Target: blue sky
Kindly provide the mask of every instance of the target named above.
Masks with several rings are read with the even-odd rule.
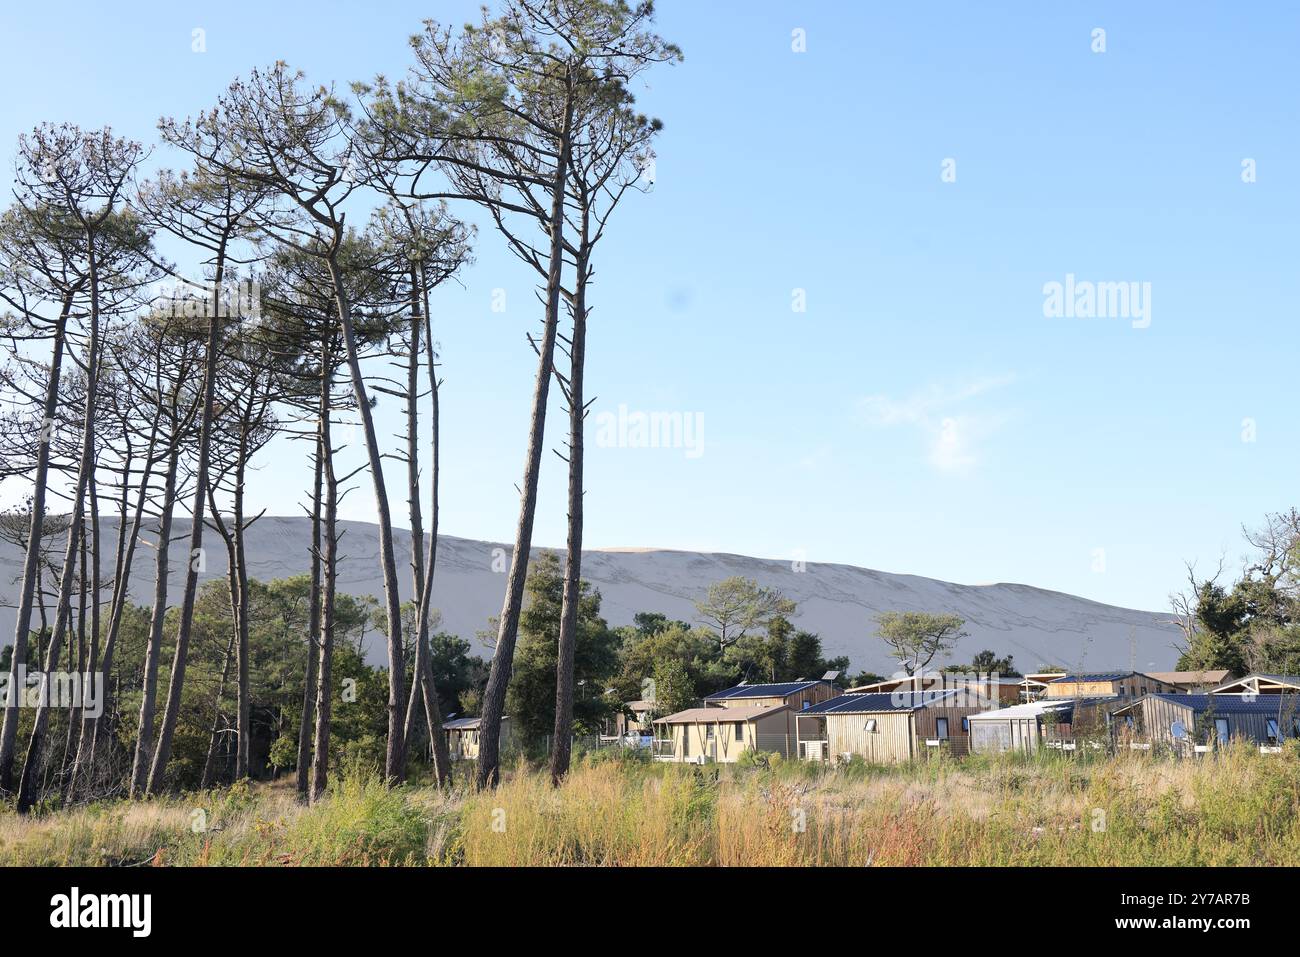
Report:
[[[661,0],[660,33],[683,46],[686,63],[654,71],[641,102],[664,121],[653,193],[628,199],[598,254],[587,386],[599,411],[677,412],[702,418],[703,450],[600,447],[589,431],[587,545],[677,547],[852,564],[966,582],[1020,581],[1122,605],[1163,609],[1187,559],[1206,567],[1241,556],[1240,526],[1294,503],[1300,449],[1290,358],[1297,354],[1297,142],[1296,7],[1171,3],[695,3]],[[67,3],[7,4],[0,18],[0,147],[10,156],[18,134],[42,120],[67,120],[152,142],[158,116],[194,114],[246,69],[283,58],[321,83],[400,75],[410,62],[405,40],[426,16],[458,24],[477,9],[472,3]],[[512,539],[534,362],[523,336],[538,320],[530,276],[484,223],[473,266],[435,301],[445,373],[443,531],[468,537]],[[1138,328],[1127,318],[1046,318],[1044,283],[1081,281],[1150,283],[1150,326]],[[310,475],[298,444],[271,449],[249,495],[272,513],[296,514]],[[547,454],[535,543],[564,543],[564,463]],[[366,485],[348,497],[349,518],[370,518]],[[395,410],[380,408],[387,433],[401,428]],[[554,404],[551,435],[558,442],[565,421]],[[193,29],[205,30],[206,52],[192,52]],[[1242,182],[1245,159],[1254,160],[1257,182]],[[805,31],[806,51],[792,51],[793,30]],[[1105,53],[1093,52],[1095,28],[1105,29]],[[491,310],[496,289],[506,290],[506,311]],[[955,182],[940,178],[946,160],[955,160]],[[161,148],[150,163],[181,162]]]

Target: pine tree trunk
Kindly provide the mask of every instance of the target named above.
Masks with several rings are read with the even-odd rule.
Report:
[[[101,340],[100,333],[98,267],[93,237],[88,248],[90,282],[90,332],[87,359],[81,451],[66,550],[62,568],[56,623],[41,681],[43,697],[38,705],[19,786],[17,808],[19,814],[28,811],[36,800],[36,778],[41,760],[45,732],[48,724],[50,672],[57,668],[59,650],[70,613],[70,601],[78,543],[82,530],[87,486],[93,481]]]
[[[325,494],[321,562],[322,568],[321,625],[317,687],[314,751],[311,775],[310,801],[314,804],[324,796],[327,786],[329,754],[330,725],[332,709],[332,663],[336,577],[336,556],[337,480],[334,471],[329,411],[327,403],[320,423],[322,453],[324,461],[324,482]],[[323,390],[327,396],[331,377],[326,370]]]
[[[323,474],[323,458],[320,441],[320,431],[318,423],[312,501],[311,534],[311,572],[309,594],[309,620],[307,632],[307,656],[302,709],[300,718],[298,755],[296,771],[296,789],[300,799],[307,799],[309,795],[313,721],[319,660],[318,650],[321,613],[321,505]],[[322,369],[322,381],[326,378]],[[321,408],[326,405],[322,399]]]
[[[545,298],[545,318],[533,402],[518,522],[494,655],[484,696],[480,728],[480,747],[476,773],[476,787],[495,786],[499,780],[500,730],[511,673],[530,551],[544,438],[546,411],[558,324],[563,262],[563,236],[565,185],[571,151],[572,97],[571,92],[567,101],[554,181],[549,223],[550,235],[549,269]]]
[[[585,294],[587,261],[584,242],[583,253],[576,258],[577,276],[573,305],[573,330],[570,348],[571,366],[568,388],[570,435],[569,439],[568,528],[560,623],[557,652],[555,722],[551,766],[552,782],[557,785],[570,768],[574,706],[574,678],[581,576],[581,556],[583,532],[584,400],[584,375],[586,324]]]
[[[146,794],[156,794],[162,789],[173,737],[178,718],[188,657],[188,648],[198,587],[198,565],[202,555],[205,502],[208,480],[212,424],[214,417],[214,395],[220,337],[220,321],[225,249],[223,244],[218,252],[211,314],[208,319],[202,405],[194,495],[191,513],[192,521],[186,580],[177,633],[176,647],[168,687],[168,696],[149,773]]]
[[[249,613],[250,605],[244,531],[244,501],[245,479],[248,448],[249,416],[246,416],[241,431],[235,479],[233,529],[233,575],[237,590],[232,599],[236,604],[235,624],[237,637],[236,651],[237,699],[237,747],[235,780],[248,778],[250,771],[251,719],[249,640]],[[254,396],[250,392],[250,416]]]
[[[333,282],[335,299],[351,380],[365,439],[366,451],[373,484],[380,535],[380,554],[387,622],[388,678],[388,735],[386,744],[385,777],[389,784],[399,784],[404,777],[403,714],[404,659],[400,599],[390,508],[370,401],[360,364],[349,299],[336,261],[331,258],[327,262]]]
[[[157,677],[162,648],[163,632],[168,596],[171,533],[176,497],[176,476],[180,451],[180,435],[173,433],[167,461],[155,559],[155,585],[148,640],[145,653],[141,702],[129,793],[132,799],[143,793],[147,783],[148,769],[152,758],[157,696]],[[172,421],[178,424],[174,403]]]
[[[223,661],[223,667],[214,704],[214,715],[210,733],[209,746],[199,784],[200,790],[206,789],[212,785],[220,736],[221,715],[222,717],[221,704],[235,651],[236,633],[232,630]]]
[[[5,697],[3,726],[0,730],[0,792],[11,792],[19,716],[18,702],[19,672],[25,668],[34,597],[38,587],[50,451],[54,419],[58,407],[59,389],[66,338],[66,325],[73,298],[69,294],[63,301],[59,317],[54,328],[54,341],[43,409],[42,427],[38,440],[32,501],[32,512],[23,570],[7,693]]]
[[[110,680],[117,637],[123,613],[128,600],[128,590],[134,553],[138,540],[153,464],[161,418],[161,406],[154,412],[140,487],[134,508],[129,536],[127,532],[127,506],[130,471],[130,458],[125,462],[122,480],[123,486],[119,512],[119,526],[114,578],[114,590],[102,660],[97,671],[103,675],[102,700],[99,714],[91,720],[89,729],[83,729],[69,789],[68,801],[75,801],[83,783],[93,780],[94,766],[99,750],[100,730],[111,707]]]

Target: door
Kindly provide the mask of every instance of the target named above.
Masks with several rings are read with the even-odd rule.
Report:
[[[1230,738],[1229,721],[1225,718],[1215,718],[1215,726],[1218,742],[1222,745],[1228,744]]]

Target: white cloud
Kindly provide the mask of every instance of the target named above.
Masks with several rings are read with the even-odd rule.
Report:
[[[978,444],[997,430],[1005,419],[1002,414],[983,411],[958,411],[958,407],[1013,382],[1013,376],[985,377],[956,385],[935,383],[901,400],[881,394],[864,397],[858,402],[858,411],[867,425],[878,428],[909,426],[922,432],[928,444],[928,461],[937,470],[948,473],[967,473],[978,461]]]

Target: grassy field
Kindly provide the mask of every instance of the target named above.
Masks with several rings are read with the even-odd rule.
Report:
[[[834,769],[784,763],[768,769],[719,766],[699,768],[584,757],[559,790],[544,773],[521,764],[509,770],[498,790],[476,795],[462,785],[445,792],[417,784],[386,791],[368,774],[350,773],[314,808],[301,807],[288,784],[243,786],[141,803],[113,802],[26,818],[0,810],[0,865],[1065,865],[1205,865],[1300,864],[1300,749],[1293,744],[1281,755],[1263,755],[1243,746],[1197,761],[1133,754],[1110,758],[1059,754],[945,761],[893,768],[852,764]]]

